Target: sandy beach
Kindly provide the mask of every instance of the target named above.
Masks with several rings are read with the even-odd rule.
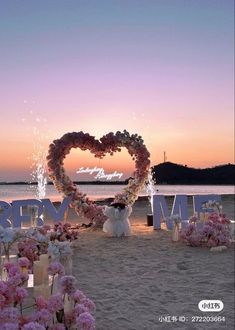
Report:
[[[146,226],[146,214],[151,211],[149,203],[144,199],[135,203],[130,220],[132,226],[133,236],[125,238],[109,238],[101,231],[93,231],[85,230],[81,232],[77,246],[74,250],[73,262],[74,266],[74,274],[78,280],[78,285],[81,290],[96,303],[97,310],[95,314],[97,323],[97,330],[144,330],[167,329],[233,329],[234,319],[234,300],[233,296],[234,284],[234,245],[226,251],[213,253],[208,248],[195,248],[171,241],[171,232],[163,229],[158,231]],[[203,299],[219,299],[223,301],[224,307],[223,311],[215,313],[202,313],[198,308],[198,302]],[[234,219],[234,196],[222,196],[222,204],[229,217]],[[209,317],[220,316],[225,317],[225,321],[218,322],[214,321],[194,322],[194,316]],[[160,322],[160,318],[167,316],[183,317],[180,322]],[[76,220],[69,215],[69,220]]]

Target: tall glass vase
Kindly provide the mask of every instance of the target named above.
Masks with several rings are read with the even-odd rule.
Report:
[[[179,223],[175,223],[173,228],[172,235],[172,241],[175,242],[179,241]]]
[[[65,270],[65,274],[68,275],[72,275],[72,265],[73,267],[72,260],[72,256],[70,255],[68,256],[63,257],[61,256],[59,261],[63,266]]]
[[[72,275],[72,265],[73,267],[72,259],[72,255],[70,254],[64,255],[58,254],[60,255],[51,255],[51,259],[52,263],[54,261],[60,262],[64,268],[65,272],[65,275]]]

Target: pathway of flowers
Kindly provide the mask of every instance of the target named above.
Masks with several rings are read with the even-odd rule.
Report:
[[[68,222],[56,224],[52,227],[45,225],[40,227],[25,229],[4,228],[0,227],[0,250],[5,259],[9,259],[12,253],[17,253],[18,260],[14,262],[8,261],[0,266],[0,273],[1,277],[0,284],[0,320],[1,330],[70,330],[74,329],[83,330],[95,330],[95,320],[93,315],[95,308],[94,303],[76,288],[76,280],[72,273],[72,248],[75,244],[79,236],[79,229],[73,228]],[[188,245],[208,247],[220,252],[231,245],[230,221],[221,211],[220,206],[212,202],[209,206],[209,211],[202,220],[193,215],[189,220],[188,226],[179,232],[179,239]],[[35,279],[35,263],[39,262],[41,258],[49,260],[45,279],[42,273],[45,282],[39,285],[33,285],[34,300],[31,306],[27,306],[28,295],[32,297],[27,287],[28,278],[32,272]],[[175,216],[172,220],[178,229],[179,217]],[[29,313],[27,307],[32,307]],[[51,280],[50,285],[49,276]]]
[[[59,223],[52,228],[47,225],[40,227],[27,230],[8,228],[6,229],[0,228],[0,245],[3,249],[6,259],[10,259],[10,251],[16,250],[19,259],[15,262],[6,261],[0,269],[2,280],[0,280],[0,320],[1,330],[44,330],[48,329],[55,330],[77,329],[84,330],[90,330],[95,329],[95,320],[92,315],[95,309],[95,304],[80,291],[76,287],[77,283],[75,277],[71,275],[72,271],[72,265],[68,262],[72,257],[71,243],[76,241],[78,234],[78,229],[72,229],[69,223],[63,224]],[[37,294],[35,295],[33,305],[27,306],[27,299],[30,295],[26,285],[30,275],[34,269],[34,263],[39,261],[42,256],[50,257],[50,263],[46,272],[47,278],[43,284],[33,288]],[[29,307],[33,310],[30,313],[24,310]],[[49,275],[52,279],[51,286],[49,286]]]

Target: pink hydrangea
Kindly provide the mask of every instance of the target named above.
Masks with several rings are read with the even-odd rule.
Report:
[[[55,261],[51,263],[50,264],[48,268],[48,274],[54,276],[57,274],[60,276],[63,276],[65,273],[64,266],[63,268],[62,264],[56,261]]]
[[[52,295],[48,300],[48,310],[52,313],[54,313],[63,309],[64,305],[62,297],[60,294],[54,294],[56,295]]]
[[[76,318],[76,324],[79,329],[84,330],[91,330],[95,329],[95,320],[93,316],[89,313],[87,312],[85,312],[81,314]]]
[[[18,265],[23,268],[29,268],[30,264],[30,262],[28,258],[24,257],[20,257],[18,260]]]
[[[96,309],[94,302],[88,298],[85,298],[81,300],[81,304],[83,304],[90,312],[95,311],[95,307]]]
[[[2,307],[6,307],[13,302],[13,298],[15,287],[9,285],[9,280],[6,282],[0,281],[0,298],[1,296],[0,302],[0,306]]]
[[[88,308],[82,304],[76,304],[74,310],[75,314],[77,317],[81,314],[85,312],[89,312]]]
[[[20,315],[20,313],[18,309],[14,307],[6,307],[1,310],[0,311],[0,324],[9,323],[13,322],[17,324],[18,323],[18,319]]]
[[[46,327],[42,325],[37,322],[30,322],[26,324],[22,327],[22,330],[46,330]]]
[[[11,277],[12,277],[16,275],[20,274],[20,269],[18,265],[15,264],[9,268],[8,272],[8,276]]]
[[[80,302],[81,300],[86,298],[86,297],[83,293],[82,291],[78,290],[76,290],[73,295],[73,298],[75,302]]]
[[[15,264],[11,262],[5,262],[4,265],[4,267],[7,271],[8,273],[10,269],[15,266]]]
[[[37,296],[35,300],[35,304],[37,309],[39,310],[43,309],[47,309],[48,304],[46,299],[43,296],[39,295],[41,296]]]
[[[27,240],[19,242],[18,245],[19,255],[22,257],[27,257],[27,258],[30,262],[30,267],[32,267],[34,261],[39,260],[39,248],[36,241],[33,239],[27,239]]]
[[[75,293],[74,292],[76,291],[75,287],[76,281],[75,277],[70,275],[66,275],[61,278],[59,284],[60,282],[60,288],[62,293],[64,294],[66,293],[70,295]]]
[[[40,324],[44,325],[45,327],[49,327],[52,323],[52,315],[49,311],[48,309],[42,309],[40,310],[35,312],[34,315],[33,319]]]
[[[15,294],[14,299],[16,303],[22,303],[24,300],[28,295],[28,294],[27,290],[21,287],[17,287],[15,291]]]
[[[0,295],[4,295],[8,289],[7,283],[3,281],[0,281]]]
[[[13,275],[9,276],[8,281],[8,285],[14,287],[20,286],[21,285],[28,280],[28,274],[20,273],[21,272],[16,272],[14,276],[14,272]]]

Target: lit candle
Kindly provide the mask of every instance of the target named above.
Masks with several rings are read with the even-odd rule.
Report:
[[[34,275],[33,274],[29,274],[29,277],[27,285],[28,288],[32,288],[34,285]]]

